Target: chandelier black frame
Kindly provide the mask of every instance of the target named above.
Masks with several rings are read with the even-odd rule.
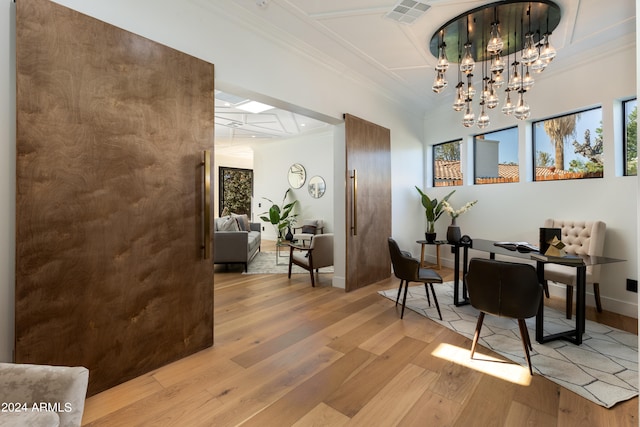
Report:
[[[486,110],[495,108],[498,104],[497,88],[506,85],[502,112],[523,120],[531,115],[523,95],[534,85],[533,74],[542,72],[555,56],[555,50],[550,44],[550,36],[560,22],[561,14],[559,6],[550,0],[525,1],[517,0],[508,0],[489,4],[468,11],[447,22],[434,33],[430,41],[430,51],[437,59],[436,74],[432,88],[434,92],[440,93],[447,87],[446,72],[450,62],[459,64],[457,72],[456,98],[453,110],[464,112],[463,123],[468,128],[476,124],[482,129],[490,124]],[[479,92],[481,112],[476,121],[471,102],[477,92],[473,86],[474,73],[482,76]],[[511,91],[519,96],[514,104],[511,100]]]

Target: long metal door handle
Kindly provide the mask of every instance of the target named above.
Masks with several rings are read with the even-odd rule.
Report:
[[[211,204],[210,189],[211,181],[210,183],[211,169],[211,154],[209,150],[204,150],[204,159],[202,163],[204,167],[203,176],[204,206],[203,210],[203,242],[202,246],[203,252],[203,256],[205,260],[210,258],[211,244]]]
[[[355,168],[351,177],[352,181],[352,225],[351,227],[353,236],[356,236],[358,228],[357,221],[358,216],[357,215],[357,191],[358,187],[357,182],[357,171]]]

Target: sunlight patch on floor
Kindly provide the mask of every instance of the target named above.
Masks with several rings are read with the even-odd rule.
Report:
[[[473,360],[470,357],[470,350],[461,348],[447,343],[441,343],[431,354],[439,358],[447,360],[475,370],[507,381],[525,386],[531,385],[531,376],[527,367],[516,364],[514,362],[502,360],[482,353],[476,349]]]

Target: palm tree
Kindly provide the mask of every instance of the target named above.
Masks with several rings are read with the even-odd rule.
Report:
[[[574,136],[576,131],[576,121],[578,115],[574,114],[570,115],[548,120],[544,124],[544,130],[553,142],[555,149],[555,166],[556,170],[564,170],[564,144],[567,139]]]

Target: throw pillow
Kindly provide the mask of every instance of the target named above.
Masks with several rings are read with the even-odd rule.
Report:
[[[239,229],[237,221],[233,217],[229,216],[227,217],[219,218],[217,221],[217,227],[218,231],[239,231]]]
[[[301,232],[304,234],[315,234],[316,230],[317,227],[313,225],[303,225],[302,228]]]

